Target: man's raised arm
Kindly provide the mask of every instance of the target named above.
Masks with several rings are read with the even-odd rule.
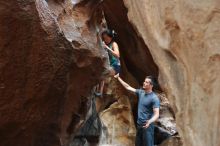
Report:
[[[129,91],[133,92],[134,94],[136,91],[136,89],[132,87],[124,81],[119,77],[119,74],[115,75],[114,77],[118,79],[121,84]]]

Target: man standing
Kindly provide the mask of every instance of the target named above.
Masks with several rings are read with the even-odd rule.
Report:
[[[151,76],[147,76],[144,81],[143,84],[143,88],[141,89],[136,89],[132,87],[121,79],[119,76],[119,74],[115,75],[115,76],[124,87],[129,91],[136,93],[139,99],[138,102],[138,112],[137,127],[136,140],[135,145],[138,146],[153,146],[154,144],[154,126],[153,122],[154,122],[158,119],[159,115],[159,111],[160,103],[159,99],[156,94],[152,91],[154,85],[154,81],[152,77]]]

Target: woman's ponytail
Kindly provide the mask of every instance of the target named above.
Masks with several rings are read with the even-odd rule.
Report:
[[[117,35],[118,34],[114,31],[116,30],[112,30],[111,32],[114,39]]]

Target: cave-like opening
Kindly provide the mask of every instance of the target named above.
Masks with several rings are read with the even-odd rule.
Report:
[[[138,36],[137,31],[135,31],[135,29],[129,21],[127,15],[127,9],[124,5],[123,1],[122,0],[116,1],[105,0],[102,5],[106,20],[109,28],[113,29],[117,32],[118,36],[116,41],[119,43],[120,49],[121,59],[128,71],[135,77],[137,81],[141,84],[146,76],[149,75],[155,76],[157,78],[159,73],[158,72],[158,68],[154,61],[150,52],[147,45],[144,42],[142,38]],[[123,72],[123,70],[121,75],[126,76]]]

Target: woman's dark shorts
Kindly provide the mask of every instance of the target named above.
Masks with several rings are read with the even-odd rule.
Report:
[[[116,64],[113,64],[112,66],[114,70],[116,73],[116,74],[120,73],[121,69],[121,66]]]

